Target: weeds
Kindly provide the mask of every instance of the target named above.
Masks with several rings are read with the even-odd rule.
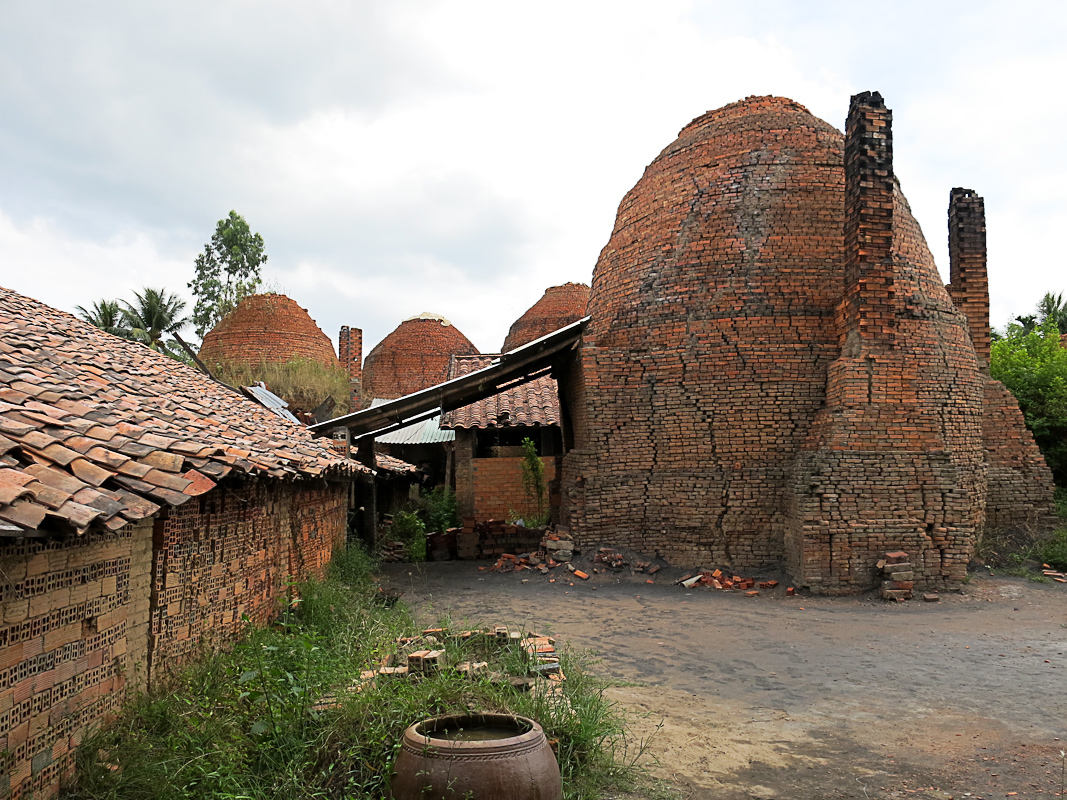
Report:
[[[627,740],[622,720],[604,696],[606,686],[588,673],[588,657],[563,650],[560,661],[567,678],[560,693],[518,692],[507,681],[473,680],[448,669],[420,680],[382,679],[358,687],[361,672],[395,651],[397,638],[418,631],[405,607],[386,608],[376,603],[371,561],[356,547],[337,553],[326,580],[293,587],[300,603],[273,627],[249,630],[244,638],[227,651],[206,652],[168,683],[130,700],[116,722],[94,733],[79,747],[77,781],[66,797],[81,800],[208,800],[268,800],[380,798],[386,794],[391,767],[405,726],[432,715],[470,710],[504,711],[537,719],[556,746],[567,798],[591,797],[632,777],[634,760],[643,752]],[[522,650],[499,649],[484,638],[469,641],[450,640],[445,649],[450,662],[488,660],[495,672],[524,676],[529,666]]]
[[[1067,529],[1062,529],[1057,531],[1050,536],[1038,542],[1034,548],[1036,557],[1058,570],[1067,570]]]
[[[334,400],[334,416],[347,412],[351,392],[347,371],[338,367],[328,367],[310,359],[295,358],[285,363],[262,363],[255,365],[236,362],[215,363],[207,365],[217,379],[232,386],[249,386],[258,381],[263,381],[269,390],[287,402],[293,410],[311,412],[329,397]]]

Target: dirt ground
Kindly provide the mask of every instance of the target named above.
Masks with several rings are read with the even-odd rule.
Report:
[[[671,585],[680,571],[666,569],[655,576],[607,573],[582,582],[558,567],[549,577],[527,571],[503,574],[488,572],[489,561],[386,565],[382,584],[403,591],[403,600],[427,623],[447,614],[456,624],[515,624],[554,635],[566,646],[593,651],[601,659],[594,670],[615,683],[607,695],[632,713],[632,732],[649,739],[650,774],[684,798],[939,798],[1051,797],[1060,792],[1061,750],[1067,748],[1067,586],[1033,584],[1026,579],[975,575],[962,594],[941,595],[940,603],[885,604],[873,594],[850,598],[786,597],[783,584],[756,597]]]

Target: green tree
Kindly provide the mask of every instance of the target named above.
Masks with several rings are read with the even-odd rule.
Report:
[[[82,319],[108,333],[124,338],[128,338],[128,329],[125,325],[125,317],[120,301],[103,299],[95,302],[89,311],[80,305],[75,307]]]
[[[192,319],[197,334],[201,339],[246,296],[253,294],[261,283],[260,267],[268,258],[264,251],[264,241],[259,233],[253,234],[244,218],[231,209],[227,218],[218,221],[215,233],[195,262],[196,275],[188,285],[196,299]]]
[[[1054,322],[1060,334],[1067,334],[1067,306],[1065,306],[1063,292],[1056,294],[1046,293],[1038,305],[1038,316],[1040,323],[1048,320]]]
[[[536,504],[537,516],[533,522],[535,526],[547,522],[545,503],[544,463],[538,454],[536,445],[532,439],[524,438],[521,443],[523,451],[521,466],[521,480],[523,489],[528,499]]]
[[[146,288],[141,292],[134,292],[135,304],[123,303],[122,313],[128,330],[126,338],[143,343],[152,349],[183,361],[181,348],[175,340],[165,341],[164,336],[178,332],[189,323],[189,318],[181,316],[186,306],[186,302],[174,294],[170,294],[164,289]]]
[[[992,344],[990,370],[992,377],[1004,383],[1018,400],[1027,424],[1052,471],[1056,485],[1067,488],[1067,352],[1061,344],[1059,327],[1054,315],[1046,314],[1044,320],[1029,331],[1021,324],[1010,324],[999,340]]]

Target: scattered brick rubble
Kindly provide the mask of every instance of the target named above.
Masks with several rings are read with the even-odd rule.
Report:
[[[348,687],[350,691],[363,691],[380,680],[405,679],[414,680],[446,670],[452,670],[471,679],[487,679],[495,683],[507,683],[517,690],[553,694],[559,693],[565,676],[561,669],[554,638],[534,632],[515,631],[502,624],[486,628],[451,632],[444,628],[428,628],[417,636],[396,639],[396,650],[382,657],[374,668],[362,671],[359,678]],[[459,661],[449,657],[448,643],[475,642],[480,640],[488,647],[519,649],[526,654],[526,675],[511,675],[490,671],[488,661]],[[323,710],[340,705],[337,695],[329,695],[316,702],[315,709]]]

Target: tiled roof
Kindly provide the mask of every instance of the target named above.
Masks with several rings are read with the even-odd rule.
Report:
[[[519,385],[459,409],[446,413],[441,420],[442,428],[479,428],[559,425],[560,413],[556,380],[548,376],[544,376]],[[450,380],[489,366],[498,355],[487,354],[483,355],[453,355],[449,372]]]
[[[385,444],[424,444],[454,442],[455,438],[454,431],[441,429],[441,416],[437,415],[376,437],[375,442]],[[372,402],[370,407],[374,407],[388,401],[380,398],[375,398]]]
[[[375,460],[377,469],[399,474],[413,474],[418,472],[418,467],[402,460],[384,453],[375,453]]]
[[[114,529],[156,513],[163,505],[178,505],[209,490],[230,473],[285,479],[340,476],[366,470],[362,465],[338,457],[301,426],[285,421],[256,403],[221,386],[195,370],[137,344],[110,335],[74,317],[0,287],[0,529],[1,533],[86,531],[92,524]]]

